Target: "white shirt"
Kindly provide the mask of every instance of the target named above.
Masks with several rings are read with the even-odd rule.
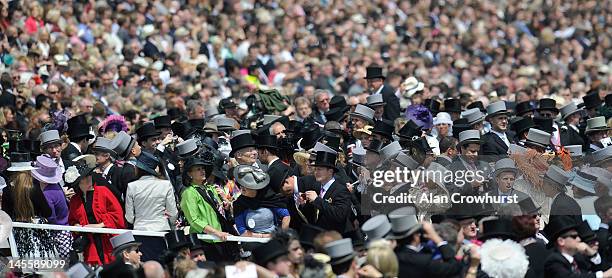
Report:
[[[125,214],[126,220],[134,225],[134,230],[159,231],[166,231],[170,230],[169,222],[174,223],[178,214],[173,188],[170,182],[153,176],[144,176],[139,179],[128,184],[126,195]],[[166,210],[171,219],[165,218]]]
[[[599,226],[601,228],[608,229],[609,231],[609,225],[605,223],[600,223]]]
[[[506,134],[504,133],[499,132],[493,129],[492,129],[489,131],[495,134],[501,139],[502,139],[507,146],[511,145],[510,144],[510,143],[508,139]]]
[[[335,180],[335,179],[333,176],[330,180],[321,187],[322,188],[322,192],[320,192],[320,197],[323,198],[325,194],[329,189]]]
[[[82,152],[82,151],[79,145],[73,142],[70,142],[70,144],[74,146],[76,149],[77,147],[77,149],[81,154]]]
[[[108,174],[110,171],[113,165],[111,162],[103,171],[102,173],[105,178],[109,175]]]
[[[372,94],[373,95],[380,94],[381,93],[384,86],[385,85],[383,85],[379,87],[377,91]]]

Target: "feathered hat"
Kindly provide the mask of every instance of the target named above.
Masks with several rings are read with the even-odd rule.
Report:
[[[422,105],[410,105],[406,110],[406,118],[412,120],[422,129],[428,129],[432,128],[433,124],[433,117],[429,109]]]
[[[123,115],[110,115],[104,119],[105,120],[101,122],[99,126],[99,131],[101,134],[105,133],[109,131],[122,132],[120,131],[128,132],[128,128],[127,123]]]
[[[524,249],[520,244],[514,241],[510,240],[491,239],[482,244],[480,249],[482,270],[490,277],[505,278],[509,278],[524,277],[529,267],[529,262]]]

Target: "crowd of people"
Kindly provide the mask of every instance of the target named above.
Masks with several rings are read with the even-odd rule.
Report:
[[[124,1],[0,0],[0,206],[13,222],[163,232],[166,237],[13,228],[18,257],[66,259],[67,277],[221,277],[239,275],[278,277],[612,277],[609,224],[612,220],[612,93],[612,15],[609,1],[439,1],[262,1],[128,0]],[[5,268],[0,273],[15,276],[42,270]],[[0,243],[0,253],[9,256],[10,249]]]

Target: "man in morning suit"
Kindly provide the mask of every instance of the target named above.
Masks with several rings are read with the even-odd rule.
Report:
[[[269,134],[266,129],[263,134],[256,136],[255,141],[257,146],[258,156],[260,161],[268,166],[267,172],[270,177],[270,181],[269,185],[272,190],[277,193],[281,192],[282,187],[284,182],[283,178],[287,172],[291,170],[289,166],[280,160],[278,156],[279,148],[277,137]]]
[[[86,119],[86,115],[82,114],[71,118],[67,121],[68,127],[67,132],[70,142],[66,148],[62,151],[61,156],[63,162],[66,169],[74,164],[72,160],[77,157],[87,152],[89,144],[89,140],[94,138],[94,135],[90,133],[90,126]]]
[[[483,135],[481,149],[481,154],[485,156],[492,156],[484,160],[489,161],[497,161],[497,158],[505,157],[507,154],[509,146],[515,135],[512,132],[508,131],[508,112],[504,101],[498,101],[487,106],[487,113],[486,120],[491,124],[491,128],[490,132]]]
[[[393,121],[400,116],[400,109],[399,100],[395,94],[395,89],[388,85],[384,84],[385,77],[382,73],[382,68],[377,66],[371,66],[366,68],[366,79],[371,95],[382,94],[385,105],[386,104],[384,109],[383,118],[388,120]]]

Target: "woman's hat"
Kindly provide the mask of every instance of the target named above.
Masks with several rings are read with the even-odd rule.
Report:
[[[89,176],[96,166],[96,160],[95,156],[90,154],[85,154],[87,155],[82,155],[77,157],[72,160],[73,165],[67,168],[64,174],[64,181],[68,184],[75,184],[79,183],[82,178]]]
[[[433,122],[434,125],[445,124],[452,126],[453,122],[451,118],[450,114],[449,114],[445,112],[440,112],[434,117]]]
[[[47,156],[42,155],[37,157],[35,164],[36,169],[33,169],[31,172],[32,176],[37,180],[49,184],[54,184],[59,183],[62,179],[62,171],[58,164],[51,158]]]
[[[482,271],[488,275],[488,277],[524,277],[529,268],[529,261],[524,249],[520,244],[512,240],[491,239],[484,242],[480,248],[481,260],[481,265]]]
[[[421,82],[416,78],[412,76],[404,80],[400,86],[403,94],[405,97],[410,98],[416,93],[422,91],[425,87],[423,82]]]
[[[433,116],[429,110],[422,105],[410,105],[406,110],[406,118],[413,121],[422,129],[428,129],[432,128],[433,124]]]
[[[157,171],[155,170],[158,166],[160,162],[160,161],[152,154],[148,152],[144,151],[137,157],[136,162],[136,167],[150,174],[155,176],[158,175]]]
[[[269,184],[270,180],[269,175],[261,170],[250,165],[240,165],[235,167],[233,171],[233,175],[236,180],[236,182],[239,186],[254,190],[259,190],[265,188]]]

